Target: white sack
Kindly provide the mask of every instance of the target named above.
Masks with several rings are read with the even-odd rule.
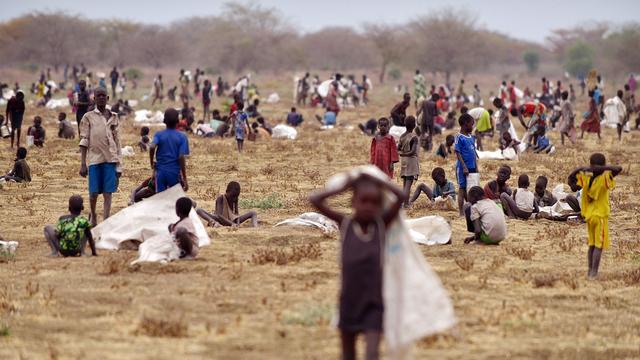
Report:
[[[279,97],[278,93],[273,93],[269,95],[266,100],[266,103],[271,104],[275,104],[279,102],[280,101],[280,97]]]
[[[295,140],[297,136],[297,130],[294,128],[290,126],[282,124],[280,124],[273,127],[272,132],[272,138],[277,139],[282,139]]]
[[[65,107],[69,106],[69,100],[66,98],[60,98],[58,99],[50,99],[45,105],[47,109],[53,109]]]
[[[305,213],[295,218],[287,219],[276,224],[275,227],[280,226],[304,226],[315,227],[321,230],[326,233],[333,233],[338,231],[338,225],[332,220],[323,215],[313,212]]]
[[[420,244],[428,245],[445,244],[450,240],[452,232],[451,228],[447,221],[443,217],[437,216],[428,216],[420,218],[406,220],[406,224],[410,231],[413,241]]]
[[[389,134],[393,136],[396,142],[398,142],[401,136],[407,131],[406,128],[407,127],[401,126],[392,125],[389,130]]]
[[[15,241],[0,241],[0,252],[8,253],[9,254],[14,255],[19,245],[19,243]]]
[[[104,221],[91,230],[96,243],[97,248],[108,250],[117,250],[120,244],[126,241],[133,240],[139,242],[143,242],[159,234],[168,234],[168,226],[178,221],[175,209],[175,204],[178,199],[186,195],[179,184],[173,187],[124,209]],[[210,240],[205,228],[196,212],[192,210],[189,217],[193,221],[198,239],[198,245],[202,247],[210,244]]]

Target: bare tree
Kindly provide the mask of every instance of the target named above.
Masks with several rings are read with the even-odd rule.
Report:
[[[399,35],[399,31],[394,27],[388,25],[374,24],[364,24],[365,35],[374,45],[380,57],[380,68],[379,81],[383,84],[388,65],[393,62],[399,59],[400,55],[402,52],[402,40]]]

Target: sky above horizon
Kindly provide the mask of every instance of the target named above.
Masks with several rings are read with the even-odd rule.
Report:
[[[400,24],[444,7],[463,9],[476,18],[479,25],[490,30],[497,31],[515,38],[543,43],[553,29],[603,22],[618,24],[637,20],[640,16],[640,0],[573,0],[569,1],[539,0],[532,6],[530,1],[508,0],[449,0],[445,2],[430,0],[396,0],[392,1],[360,0],[331,0],[315,1],[293,0],[264,0],[253,2],[264,7],[275,7],[287,21],[303,31],[315,31],[327,26],[348,26],[357,27],[366,22],[378,22],[390,24]],[[76,0],[22,0],[18,1],[0,0],[0,21],[5,21],[35,11],[61,11],[94,19],[108,19],[113,18],[153,24],[164,24],[194,16],[218,15],[226,0],[183,0],[170,2],[143,0],[80,1]]]

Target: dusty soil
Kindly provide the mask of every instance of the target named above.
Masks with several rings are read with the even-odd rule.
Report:
[[[211,358],[230,359],[338,359],[339,339],[330,323],[336,304],[339,275],[337,260],[337,237],[306,228],[273,228],[275,222],[311,210],[306,200],[308,192],[321,186],[330,175],[368,161],[369,140],[356,130],[319,131],[311,110],[304,110],[306,121],[297,140],[248,143],[244,155],[236,154],[233,141],[190,138],[192,154],[189,163],[190,194],[203,208],[213,209],[216,194],[223,192],[227,182],[238,179],[243,186],[241,199],[260,201],[274,209],[259,209],[260,228],[209,229],[213,244],[202,250],[197,261],[127,266],[137,253],[100,251],[97,258],[52,259],[43,256],[49,251],[42,234],[43,225],[53,222],[66,211],[68,197],[75,193],[87,195],[86,181],[78,176],[79,160],[76,141],[56,139],[56,112],[28,107],[25,126],[35,114],[43,115],[49,135],[45,149],[31,149],[28,158],[34,176],[30,185],[8,184],[0,191],[1,236],[21,242],[17,255],[0,260],[0,359],[125,359]],[[640,133],[625,134],[621,144],[615,138],[613,130],[606,130],[600,142],[592,134],[575,146],[561,147],[557,133],[550,134],[559,149],[554,156],[527,154],[512,164],[512,186],[520,173],[549,176],[551,186],[564,181],[573,167],[585,164],[591,152],[604,151],[609,161],[625,168],[612,195],[611,236],[613,245],[603,256],[599,280],[586,280],[586,227],[547,221],[508,221],[509,238],[497,247],[464,245],[465,225],[456,213],[432,209],[423,197],[408,214],[411,218],[439,213],[453,224],[453,245],[420,248],[452,296],[459,324],[452,332],[418,342],[415,358],[459,359],[464,358],[640,358],[640,244],[638,240],[640,195],[636,155],[640,152]],[[147,155],[139,153],[127,159],[119,193],[114,195],[114,211],[126,207],[130,191],[150,174]],[[352,126],[371,117],[385,115],[399,96],[389,88],[374,88],[370,107],[344,111],[340,123]],[[282,120],[291,103],[289,80],[257,79],[264,95],[278,89],[284,101],[277,105],[264,105],[261,110],[273,124]],[[433,166],[445,167],[448,177],[454,180],[453,160],[441,161],[421,153],[421,180],[431,184],[430,173]],[[14,160],[7,141],[0,142],[0,165],[8,170]],[[500,161],[480,162],[483,183],[494,177]],[[138,131],[128,120],[123,127],[124,144],[135,145]],[[337,199],[337,206],[348,207],[348,197]],[[585,98],[579,98],[578,113],[586,109]]]

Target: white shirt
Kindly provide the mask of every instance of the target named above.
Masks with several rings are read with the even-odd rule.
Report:
[[[515,201],[518,208],[523,211],[528,212],[533,212],[534,208],[534,204],[535,198],[533,192],[527,189],[518,188],[515,195]]]

